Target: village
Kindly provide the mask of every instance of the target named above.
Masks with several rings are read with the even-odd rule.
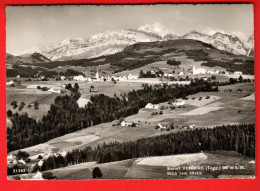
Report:
[[[47,81],[64,82],[69,81],[73,82],[77,81],[87,83],[101,83],[112,82],[115,84],[118,82],[145,83],[154,84],[160,84],[164,83],[171,84],[189,84],[191,78],[201,77],[205,80],[216,80],[216,74],[220,80],[224,80],[229,78],[229,77],[233,78],[237,78],[241,76],[253,80],[254,76],[250,75],[245,75],[240,71],[228,72],[225,70],[212,69],[208,69],[200,67],[196,67],[195,65],[190,65],[190,68],[186,69],[178,67],[176,68],[179,72],[175,74],[175,71],[169,72],[161,72],[159,73],[154,70],[146,71],[155,77],[144,77],[146,78],[141,77],[139,73],[133,74],[130,72],[125,72],[123,71],[121,75],[104,76],[100,76],[97,66],[95,76],[93,77],[88,76],[87,72],[85,72],[85,77],[84,75],[70,76],[71,77],[60,76],[52,78],[47,78],[43,76],[36,77],[32,76],[28,79],[21,78],[21,76],[17,74],[16,78],[12,78],[5,84],[10,87],[15,87],[15,85],[18,85],[23,81],[30,83],[31,82],[46,82],[46,85],[42,86],[38,85],[30,85],[30,88],[36,88],[43,91],[47,91],[53,93],[66,93],[66,83],[62,83],[62,87],[48,85]],[[99,91],[92,88],[89,92],[96,92]],[[158,67],[156,71],[160,70]]]

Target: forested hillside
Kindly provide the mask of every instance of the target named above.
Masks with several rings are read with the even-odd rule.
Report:
[[[185,97],[199,92],[216,91],[219,89],[213,87],[212,83],[200,79],[192,80],[191,85],[166,85],[168,84],[150,86],[145,85],[143,89],[137,91],[133,90],[127,95],[111,97],[102,94],[96,95],[91,97],[91,102],[83,108],[80,108],[77,103],[77,99],[81,96],[76,87],[71,89],[71,95],[58,96],[50,108],[47,115],[37,122],[26,114],[19,115],[18,113],[14,113],[11,120],[13,124],[12,128],[7,128],[7,140],[8,152],[15,150],[24,148],[48,141],[53,138],[67,134],[91,126],[107,122],[110,122],[121,117],[126,117],[135,114],[137,114],[140,108],[144,108],[147,103],[158,103],[167,101],[171,99]]]

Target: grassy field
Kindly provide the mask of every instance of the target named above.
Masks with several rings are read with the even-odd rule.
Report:
[[[156,157],[150,157],[140,158],[108,163],[98,164],[95,162],[88,162],[57,169],[51,170],[54,176],[56,176],[58,180],[83,180],[92,179],[92,171],[95,167],[99,167],[103,175],[101,179],[194,179],[226,178],[253,178],[255,174],[254,167],[255,169],[254,159],[246,157],[232,151],[216,151],[214,152],[209,152],[189,154],[175,155]],[[14,176],[9,176],[8,179],[20,179],[19,174]],[[27,175],[22,175],[25,179],[33,176],[35,174],[29,174]],[[188,166],[190,169],[186,170]]]
[[[139,125],[136,127],[122,127],[119,125],[115,125],[118,121],[109,122],[90,127],[79,131],[55,138],[45,143],[43,148],[42,144],[33,146],[34,147],[23,149],[29,152],[31,156],[45,153],[62,152],[77,148],[84,148],[87,146],[95,147],[100,144],[117,141],[119,142],[135,140],[146,137],[181,131],[185,131],[185,129],[181,129],[182,126],[186,126],[192,124],[196,124],[197,128],[202,128],[210,126],[214,126],[227,124],[254,123],[255,119],[254,108],[254,100],[246,98],[247,94],[232,92],[225,92],[223,88],[218,92],[201,92],[197,94],[189,96],[189,100],[185,100],[186,104],[185,107],[176,108],[172,110],[167,102],[160,104],[160,107],[164,106],[169,108],[164,110],[162,115],[152,115],[152,113],[156,111],[159,113],[160,109],[155,110],[153,109],[141,109],[138,114],[130,116],[124,119],[128,122],[134,122]],[[163,131],[155,130],[155,126],[159,123],[164,125],[168,125],[172,122],[174,123],[175,129],[170,131]],[[229,86],[225,86],[226,89],[231,87],[235,90],[239,88],[246,90],[253,90],[255,84],[251,83],[244,84]],[[101,131],[102,136],[98,136],[96,133]],[[206,100],[206,96],[210,96],[210,98]],[[201,96],[202,100],[198,100]]]

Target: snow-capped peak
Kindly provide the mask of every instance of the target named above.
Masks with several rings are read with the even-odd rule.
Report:
[[[234,32],[230,35],[237,37],[242,41],[246,48],[252,48],[254,42],[253,35],[248,35],[243,33],[239,31],[235,31],[237,32]]]
[[[28,49],[23,52],[21,52],[23,53],[19,55],[26,55],[24,56],[29,55],[35,53],[40,53],[41,55],[42,51],[37,47],[32,47]]]
[[[159,23],[155,23],[151,25],[147,24],[139,27],[138,30],[141,31],[147,32],[150,33],[155,33],[163,37],[169,34],[173,34],[172,33],[170,30],[163,26]]]

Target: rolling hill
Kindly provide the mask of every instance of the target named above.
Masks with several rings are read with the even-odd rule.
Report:
[[[15,56],[11,54],[7,53],[6,56],[6,64],[19,64],[28,63],[26,64],[31,63],[35,63],[50,62],[51,60],[39,53],[35,53],[37,52],[30,54],[25,54],[21,56]]]

